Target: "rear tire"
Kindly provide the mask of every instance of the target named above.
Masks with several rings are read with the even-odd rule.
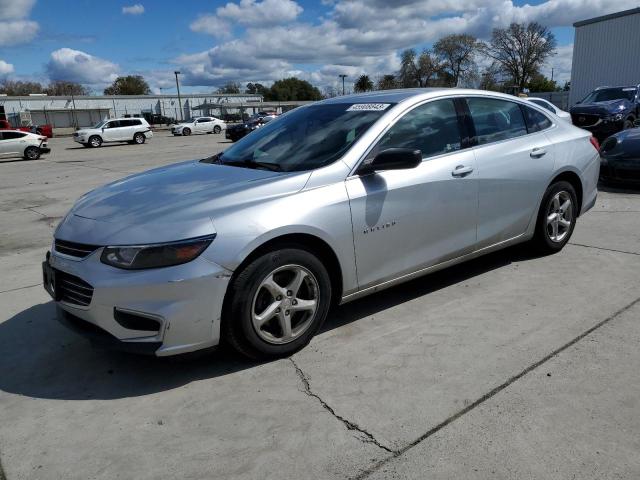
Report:
[[[215,125],[217,126],[214,126],[213,131],[214,134],[219,134],[221,131],[222,130],[220,126],[219,125]]]
[[[574,188],[569,182],[559,181],[549,186],[544,196],[538,213],[535,233],[532,242],[539,252],[545,254],[552,254],[561,250],[568,242],[574,230],[578,209],[577,195]]]
[[[101,137],[94,135],[89,138],[88,143],[92,148],[97,148],[101,146],[103,142],[102,141]]]
[[[41,152],[39,148],[34,146],[30,146],[25,149],[24,154],[24,159],[29,160],[36,160],[40,158],[41,154]]]
[[[331,284],[329,274],[321,261],[311,252],[292,246],[265,253],[244,267],[231,281],[225,302],[222,324],[222,337],[238,352],[252,359],[277,358],[290,355],[306,346],[325,321],[331,302]]]
[[[183,136],[187,136],[191,135],[191,130],[188,128],[184,128],[182,132]]]
[[[136,133],[134,136],[133,142],[136,144],[141,145],[145,143],[146,138],[144,134],[140,133]]]

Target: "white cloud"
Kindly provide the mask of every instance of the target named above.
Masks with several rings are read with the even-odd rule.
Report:
[[[216,10],[217,16],[245,25],[260,25],[265,26],[269,25],[284,24],[295,20],[304,9],[292,0],[264,0],[260,1],[252,0],[241,0],[239,4],[230,2]]]
[[[139,4],[134,4],[134,5],[122,7],[122,14],[129,15],[140,15],[144,13],[145,9],[143,5]]]
[[[223,38],[231,36],[231,24],[228,22],[214,15],[202,15],[190,24],[190,29],[195,32],[208,34],[213,36]]]
[[[0,47],[22,44],[29,42],[36,36],[39,30],[39,26],[37,22],[26,19],[30,14],[36,0],[0,0]]]
[[[119,66],[107,60],[99,58],[84,52],[67,48],[62,48],[51,53],[51,57],[46,67],[49,76],[51,80],[64,80],[73,81],[84,84],[97,85],[102,85],[110,83],[118,76]]]
[[[573,44],[557,47],[555,55],[551,57],[541,69],[541,71],[546,77],[551,78],[553,68],[553,77],[560,86],[564,85],[565,82],[570,80],[571,76],[571,72],[573,48]]]
[[[13,73],[14,69],[13,65],[2,60],[0,60],[0,77],[3,77],[9,74]]]

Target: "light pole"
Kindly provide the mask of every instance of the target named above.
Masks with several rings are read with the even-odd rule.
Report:
[[[180,120],[183,120],[183,113],[181,101],[179,86],[178,75],[182,72],[178,71],[174,71],[175,76],[176,80],[176,85],[178,98],[178,102],[180,110]]]
[[[348,76],[345,74],[340,74],[339,76],[342,80],[342,95],[345,95],[345,78]]]

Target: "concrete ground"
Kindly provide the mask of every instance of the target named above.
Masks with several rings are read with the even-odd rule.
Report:
[[[580,219],[570,244],[558,255],[536,258],[520,247],[496,253],[334,309],[321,333],[305,349],[291,358],[257,365],[228,352],[161,360],[98,350],[54,321],[54,308],[41,286],[40,262],[50,244],[53,228],[78,196],[88,190],[131,173],[185,159],[203,157],[226,147],[220,136],[171,137],[162,132],[143,146],[119,145],[93,150],[78,147],[68,138],[52,139],[53,153],[38,161],[2,161],[0,167],[0,460],[7,479],[147,479],[192,478],[259,479],[340,478],[591,479],[640,477],[640,274],[640,191],[602,190],[594,209]]]

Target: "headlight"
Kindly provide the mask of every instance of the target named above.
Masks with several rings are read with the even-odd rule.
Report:
[[[195,259],[206,249],[215,238],[215,234],[212,235],[174,242],[161,244],[155,244],[131,246],[108,246],[104,248],[101,257],[101,262],[118,268],[133,270],[165,267],[187,263]]]
[[[611,122],[615,121],[619,121],[622,120],[624,115],[620,113],[616,114],[613,114],[607,117],[606,120],[607,121]]]

